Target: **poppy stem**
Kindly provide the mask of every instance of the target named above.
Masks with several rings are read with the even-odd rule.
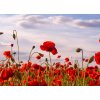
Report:
[[[16,31],[17,40],[18,52],[18,64],[19,62],[19,47],[18,36]]]
[[[51,57],[50,52],[49,52],[50,64],[51,66],[52,64]]]
[[[31,54],[33,49],[32,48],[29,54],[29,57],[28,62],[29,62],[31,58]]]
[[[15,31],[16,36],[13,38],[18,40],[15,41],[17,41],[18,53],[18,64],[19,62],[19,46],[18,35],[16,30],[13,30],[13,34]]]
[[[31,59],[31,58],[35,53],[39,54],[39,52],[33,52],[32,54],[32,50],[34,49],[31,49],[29,56],[28,63]]]
[[[81,50],[82,52],[82,71],[83,69],[83,49]]]

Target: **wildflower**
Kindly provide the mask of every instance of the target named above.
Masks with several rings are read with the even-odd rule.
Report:
[[[4,80],[7,80],[9,77],[9,73],[7,69],[3,69],[5,70],[2,70],[1,74],[1,78]]]
[[[9,82],[9,86],[14,86],[14,82]]]
[[[11,68],[9,68],[7,69],[9,73],[9,77],[12,77],[14,73],[13,74],[13,69]]]
[[[42,44],[44,45],[40,45],[41,50],[45,51],[50,52],[54,55],[57,54],[57,49],[55,47],[55,43],[51,41],[47,41]]]
[[[90,81],[89,81],[88,85],[91,86],[95,86],[96,85],[96,81],[92,80]]]
[[[42,56],[38,55],[37,54],[36,59],[41,59],[41,57]]]
[[[41,66],[37,64],[33,64],[32,67],[35,69],[39,69]]]
[[[57,49],[55,48],[50,52],[54,55],[57,54]]]
[[[28,82],[28,86],[39,86],[39,84],[37,80],[35,79],[33,80]]]
[[[65,58],[65,61],[68,62],[69,62],[69,58]]]
[[[83,61],[85,61],[85,58],[83,58]]]
[[[11,52],[10,51],[6,51],[2,54],[7,58],[12,58]]]
[[[57,58],[60,58],[61,56],[62,55],[58,55]]]
[[[100,38],[99,41],[100,43]]]
[[[40,54],[36,56],[36,59],[42,59],[40,58],[44,56],[44,55],[40,53],[38,53]]]
[[[85,59],[85,62],[88,62],[88,59]]]
[[[100,52],[95,53],[95,56],[94,56],[96,63],[100,65]]]
[[[62,84],[62,81],[60,80],[56,80],[56,84],[59,86],[63,85]]]
[[[47,86],[47,84],[45,80],[42,80],[39,85],[42,86]]]
[[[38,54],[42,57],[44,57],[44,54],[40,53]]]

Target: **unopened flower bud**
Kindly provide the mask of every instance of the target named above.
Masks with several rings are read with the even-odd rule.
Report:
[[[11,47],[15,46],[13,45],[15,44],[11,44]]]
[[[77,47],[76,52],[79,52],[83,49],[79,48],[78,48]]]

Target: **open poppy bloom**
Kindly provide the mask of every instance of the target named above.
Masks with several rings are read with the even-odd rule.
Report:
[[[95,58],[94,56],[96,63],[100,65],[100,52],[96,52],[98,53],[95,53]]]
[[[5,70],[2,70],[1,74],[1,78],[4,80],[7,80],[9,77],[9,71],[7,69],[3,69]]]
[[[45,51],[50,52],[54,55],[57,54],[57,49],[55,47],[55,43],[51,41],[47,41],[42,44],[44,45],[40,45],[41,50]]]
[[[4,51],[3,55],[7,58],[11,58],[12,56],[10,51]]]

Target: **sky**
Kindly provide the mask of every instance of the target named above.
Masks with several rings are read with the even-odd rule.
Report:
[[[100,50],[100,44],[98,41],[100,37],[100,14],[37,14],[39,15],[31,14],[22,15],[14,14],[8,14],[2,15],[1,13],[0,18],[0,31],[3,32],[4,32],[4,34],[0,36],[0,59],[2,59],[2,55],[3,51],[8,50],[10,50],[9,44],[14,43],[15,43],[13,51],[17,51],[16,41],[13,40],[12,36],[13,30],[17,30],[19,39],[20,53],[20,59],[27,60],[26,58],[27,58],[32,46],[34,45],[37,47],[33,50],[36,51],[38,51],[45,54],[45,57],[48,57],[48,53],[40,50],[40,46],[43,42],[48,41],[53,41],[56,45],[57,50],[58,48],[58,55],[62,55],[61,60],[62,60],[66,57],[68,57],[72,59],[78,59],[82,56],[81,55],[80,53],[76,53],[75,50],[78,48],[82,48],[84,51],[84,56],[87,58],[92,56],[96,52]],[[56,59],[57,61],[57,55],[52,55],[52,59]]]

